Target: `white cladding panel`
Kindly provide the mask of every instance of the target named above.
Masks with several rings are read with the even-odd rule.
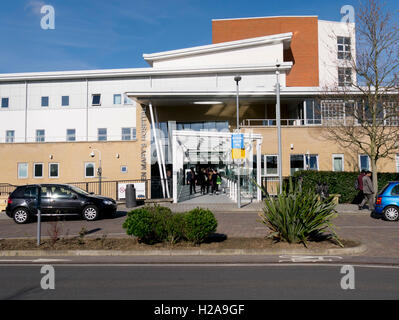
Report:
[[[355,23],[349,23],[335,22],[319,20],[318,24],[319,40],[319,67],[320,87],[334,87],[338,85],[338,67],[351,67],[351,61],[338,59],[338,52],[337,37],[339,36],[351,38],[351,51],[352,57],[356,57],[356,44]],[[356,74],[352,72],[352,77],[353,81],[356,81]]]
[[[0,112],[0,143],[5,143],[6,131],[10,130],[14,132],[15,142],[24,142],[25,136],[25,126],[24,122],[25,116],[25,111],[16,110],[18,111],[6,112]]]
[[[278,61],[283,62],[283,44],[282,42],[274,44],[266,44],[249,47],[220,50],[221,51],[186,56],[176,57],[168,59],[153,61],[153,68],[191,68],[216,66],[241,65],[274,64]]]

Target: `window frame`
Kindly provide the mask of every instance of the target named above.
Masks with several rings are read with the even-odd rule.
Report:
[[[61,106],[64,107],[69,107],[70,105],[70,96],[68,95],[66,96],[61,96]],[[67,104],[64,104],[64,98],[67,98]]]
[[[35,142],[40,143],[45,142],[45,129],[36,129],[35,134]],[[43,140],[38,140],[39,137],[38,132],[39,131],[43,131]]]
[[[366,154],[359,154],[358,157],[359,171],[362,171],[361,161],[361,157],[364,156],[366,156],[368,161],[367,162],[368,168],[364,169],[370,171],[371,161],[370,162],[370,157]]]
[[[337,56],[338,60],[350,60],[352,56],[351,51],[351,37],[341,36],[337,36]],[[345,39],[349,39],[349,43],[346,43]],[[339,41],[341,39],[343,40],[341,44]],[[340,50],[340,46],[342,46],[343,50]],[[342,54],[342,57],[340,57],[340,54]]]
[[[351,86],[352,84],[352,78],[353,72],[352,68],[348,67],[338,67],[338,86],[340,87],[344,87]],[[347,75],[348,77],[347,71],[349,71],[350,69],[350,80],[348,83],[347,79],[348,81]],[[344,76],[344,81],[342,82],[340,81],[340,77]]]
[[[42,107],[46,108],[50,106],[50,97],[48,96],[41,96],[41,107]],[[43,104],[44,100],[42,99],[47,98],[47,105],[45,105]]]
[[[102,98],[101,94],[97,93],[96,94],[92,94],[92,102],[91,100],[92,104],[90,105],[95,106],[101,106],[101,98]],[[95,96],[99,96],[99,103],[97,104],[94,103],[94,98]]]
[[[344,154],[332,154],[332,171],[335,172],[343,172],[345,171],[344,166]],[[336,171],[334,168],[334,159],[337,158],[341,158],[342,164],[342,171]]]
[[[5,139],[5,143],[14,143],[15,141],[15,130],[6,130]],[[7,140],[11,137],[8,136],[9,131],[10,132],[14,133],[12,135],[12,141]]]
[[[17,165],[17,178],[20,179],[28,179],[29,177],[29,163],[25,162],[18,162]],[[26,176],[20,176],[20,165],[26,165]]]
[[[97,128],[97,141],[108,141],[108,132],[107,128]],[[105,139],[100,139],[100,133],[99,131],[101,130],[105,130]]]
[[[49,172],[48,173],[49,179],[55,179],[59,178],[60,175],[59,168],[60,167],[58,162],[52,162],[48,164],[48,168]],[[51,176],[51,167],[52,165],[56,165],[57,167],[57,176]]]
[[[114,94],[113,97],[113,105],[122,105],[122,94]],[[117,103],[116,104],[115,99],[118,95],[119,97],[119,103]]]
[[[76,129],[74,128],[68,128],[70,129],[66,129],[66,141],[69,142],[75,142],[76,140]],[[70,139],[71,136],[72,135],[68,134],[68,130],[72,130],[74,131],[73,138],[75,139],[71,140]]]
[[[33,178],[38,179],[43,179],[44,177],[44,163],[33,163]],[[36,176],[36,165],[41,165],[42,167],[42,175],[40,176]]]
[[[264,168],[264,176],[267,177],[274,177],[278,176],[279,169],[278,166],[279,162],[278,159],[278,155],[274,154],[265,154],[264,156],[263,154]],[[267,157],[276,157],[277,163],[277,170],[276,174],[268,174],[267,171]]]
[[[84,176],[86,179],[95,178],[96,178],[96,163],[94,162],[85,162],[84,165]],[[93,176],[88,176],[87,173],[87,165],[93,165]]]
[[[9,104],[10,100],[9,97],[1,97],[1,107],[0,109],[9,109]],[[3,106],[3,100],[6,100],[7,102],[7,106]]]

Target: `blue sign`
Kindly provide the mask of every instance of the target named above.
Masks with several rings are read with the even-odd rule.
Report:
[[[231,143],[232,141],[231,148],[234,149],[244,149],[244,135],[242,134],[232,134]]]

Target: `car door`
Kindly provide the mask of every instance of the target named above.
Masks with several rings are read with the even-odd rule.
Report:
[[[27,204],[29,209],[31,213],[37,214],[38,204],[37,198],[38,199],[37,191],[39,187],[37,186],[30,186],[25,188],[24,193],[24,198]],[[50,207],[51,209],[49,198],[47,192],[47,188],[42,186],[41,189],[41,194],[40,209],[42,214],[44,214],[49,213]]]
[[[53,209],[52,209],[54,213],[67,214],[77,214],[81,211],[79,210],[80,206],[80,200],[78,195],[67,186],[58,185],[51,188],[51,196]]]

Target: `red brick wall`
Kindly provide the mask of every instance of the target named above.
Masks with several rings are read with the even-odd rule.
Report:
[[[220,20],[212,21],[212,38],[214,43],[233,41],[282,33],[292,32],[293,36],[290,50],[285,50],[284,55],[284,61],[291,61],[294,63],[291,71],[287,76],[287,86],[294,87],[314,87],[319,85],[318,46],[318,17],[276,17],[274,18],[237,19],[233,20]]]

